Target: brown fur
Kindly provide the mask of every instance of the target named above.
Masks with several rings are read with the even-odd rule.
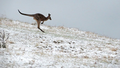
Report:
[[[43,32],[44,32],[40,27],[40,23],[43,24],[45,20],[46,22],[49,18],[51,21],[51,19],[50,15],[51,16],[49,13],[47,17],[46,17],[43,15],[39,13],[33,14],[27,14],[23,13],[18,10],[19,13],[23,15],[32,17],[36,20],[38,29],[39,29]],[[40,22],[43,21],[42,23]]]

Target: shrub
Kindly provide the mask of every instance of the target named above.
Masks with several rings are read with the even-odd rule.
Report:
[[[6,48],[6,44],[8,37],[9,39],[9,34],[5,33],[4,30],[0,32],[0,48],[3,48],[1,47]]]

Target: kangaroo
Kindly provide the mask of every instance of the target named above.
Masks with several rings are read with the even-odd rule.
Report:
[[[35,19],[37,23],[37,28],[43,32],[44,34],[44,31],[40,28],[40,24],[43,24],[45,20],[46,22],[48,19],[52,20],[50,16],[52,15],[50,14],[49,13],[47,17],[46,17],[42,14],[38,13],[34,14],[27,14],[23,13],[18,10],[19,13],[23,15],[33,17],[34,21]],[[43,21],[42,23],[40,22]]]

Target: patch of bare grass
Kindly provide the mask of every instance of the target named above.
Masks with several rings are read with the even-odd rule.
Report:
[[[14,44],[14,42],[12,41],[7,41],[11,44]]]
[[[110,48],[111,51],[117,51],[119,49],[115,48]]]

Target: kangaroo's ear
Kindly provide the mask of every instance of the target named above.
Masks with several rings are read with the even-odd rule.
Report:
[[[50,16],[51,16],[51,14],[47,14]]]

